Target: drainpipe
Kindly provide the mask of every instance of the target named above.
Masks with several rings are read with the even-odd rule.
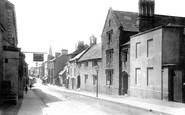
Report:
[[[162,67],[161,74],[161,100],[163,100],[163,69]]]

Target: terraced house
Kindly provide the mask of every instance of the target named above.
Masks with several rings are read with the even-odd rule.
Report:
[[[95,92],[97,89],[97,82],[99,83],[98,87],[98,88],[101,92],[101,84],[103,84],[104,80],[103,81],[101,76],[102,72],[102,62],[101,58],[102,56],[101,43],[97,44],[96,44],[96,40],[95,42],[95,44],[91,44],[90,47],[78,61],[79,73],[79,77],[81,82],[80,89],[83,90],[91,91]],[[99,82],[98,81],[99,79]]]

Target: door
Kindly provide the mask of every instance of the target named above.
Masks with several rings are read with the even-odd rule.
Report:
[[[78,75],[77,80],[77,88],[80,88],[81,82],[80,75]]]
[[[173,93],[174,101],[181,102],[183,102],[183,98],[182,87],[183,86],[182,82],[182,78],[183,74],[182,76],[182,70],[174,70],[175,74],[173,77]]]
[[[128,76],[127,72],[124,71],[124,73],[123,71],[120,79],[120,95],[122,95],[127,94],[128,88]]]

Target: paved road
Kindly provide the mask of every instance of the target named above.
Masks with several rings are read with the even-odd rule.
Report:
[[[52,87],[44,86],[40,85],[33,89],[34,92],[40,100],[40,103],[43,105],[44,109],[44,113],[47,115],[61,115],[61,114],[65,115],[66,114],[71,115],[75,114],[73,115],[162,115],[161,113],[157,113],[152,111],[147,111],[142,109],[130,107],[122,104],[114,103],[108,101],[100,100],[93,98],[77,94],[67,92],[63,92],[63,91],[51,88]]]

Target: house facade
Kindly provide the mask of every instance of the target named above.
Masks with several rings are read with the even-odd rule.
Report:
[[[129,41],[129,36],[133,35],[137,33],[138,33],[138,29],[136,25],[135,24],[137,20],[137,13],[127,12],[113,10],[111,7],[108,12],[101,38],[102,40],[102,79],[104,79],[105,80],[102,87],[103,88],[105,93],[119,95],[126,94],[127,92],[124,87],[124,83],[122,82],[121,81],[122,78],[121,78],[124,71],[128,74],[126,71],[128,69],[126,68],[122,68],[121,45]],[[122,70],[125,69],[127,69],[126,70]]]
[[[52,61],[51,59],[50,65],[51,67],[51,71],[50,69],[53,84],[57,85],[61,85],[59,77],[59,75],[58,75],[60,71],[64,69],[65,66],[67,61],[68,61],[68,50],[64,49],[63,48],[61,53],[56,53],[55,57]]]
[[[185,64],[184,59],[185,54],[184,50],[185,44],[184,26],[161,26],[138,34],[131,37],[130,48],[130,64],[131,78],[130,95],[137,96],[147,98],[151,98],[168,100],[181,102],[185,102],[185,96],[184,85],[185,81],[184,76],[184,68]]]
[[[83,51],[79,54],[73,58],[71,59],[67,62],[67,66],[68,70],[67,77],[69,81],[69,85],[68,83],[69,87],[67,88],[71,89],[75,89],[80,88],[81,84],[81,79],[79,77],[79,68],[78,61],[81,56],[83,56],[83,54],[89,49],[87,49]]]
[[[101,75],[102,77],[102,59],[101,61],[102,54],[101,47],[101,43],[98,44],[90,45],[89,49],[84,54],[78,61],[78,69],[79,67],[78,74],[78,78],[76,79],[80,79],[80,89],[83,90],[95,92],[97,89],[97,81],[98,83],[98,90],[99,92],[103,92],[102,85],[100,84],[104,84],[101,82],[103,81]]]
[[[113,10],[112,8],[109,9],[101,37],[102,41],[102,76],[107,82],[105,86],[104,84],[104,89],[106,89],[105,93],[112,94],[120,95],[129,94],[130,81],[129,64],[130,63],[128,57],[130,56],[129,51],[130,44],[126,45],[125,44],[130,41],[130,36],[134,35],[140,32],[143,32],[148,30],[159,26],[172,25],[185,25],[185,18],[181,17],[170,16],[162,15],[158,15],[154,13],[155,5],[155,1],[145,0],[139,0],[139,13]]]
[[[16,104],[18,99],[23,97],[23,87],[25,82],[23,81],[25,76],[23,76],[27,74],[28,73],[24,73],[24,68],[25,70],[27,65],[25,62],[23,53],[21,53],[21,49],[17,47],[18,42],[17,33],[16,20],[15,13],[15,9],[13,4],[6,0],[0,0],[0,25],[2,32],[1,41],[2,47],[1,53],[2,63],[1,80],[1,99],[0,101],[3,103],[7,103]]]

